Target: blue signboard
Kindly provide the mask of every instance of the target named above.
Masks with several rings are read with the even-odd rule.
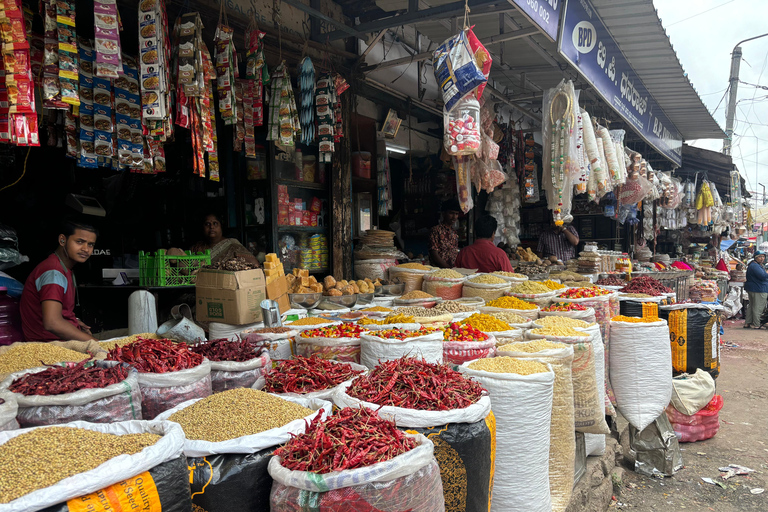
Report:
[[[681,166],[682,137],[646,88],[621,51],[619,47],[597,14],[589,0],[567,0],[566,2],[558,48],[559,53],[578,70],[581,74],[594,88],[644,140],[677,166]]]
[[[560,13],[562,9],[563,0],[511,0],[518,8],[532,23],[540,28],[552,41],[556,41],[558,32]]]

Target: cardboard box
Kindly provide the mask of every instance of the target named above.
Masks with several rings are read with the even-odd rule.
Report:
[[[261,269],[250,270],[235,272],[205,269],[198,273],[196,283],[196,320],[201,321],[211,321],[237,325],[247,324],[262,321],[261,301],[267,298],[266,293],[265,276]]]

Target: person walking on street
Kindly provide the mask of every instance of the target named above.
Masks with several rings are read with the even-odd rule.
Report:
[[[744,287],[748,294],[749,298],[749,305],[746,314],[746,319],[744,328],[752,328],[759,329],[761,325],[761,316],[765,309],[768,301],[768,275],[763,266],[766,259],[766,253],[756,250],[753,261],[748,266],[746,274],[746,282]]]

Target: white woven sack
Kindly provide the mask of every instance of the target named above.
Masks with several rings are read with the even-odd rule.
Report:
[[[484,307],[480,307],[480,312],[485,314],[498,313],[513,313],[526,318],[530,318],[531,320],[535,320],[539,318],[540,310],[538,306],[534,309],[529,309],[523,310],[502,308],[486,306],[482,306]]]
[[[683,414],[690,416],[694,415],[707,405],[713,398],[716,390],[714,380],[708,372],[699,367],[693,375],[685,373],[673,378],[673,389],[671,401],[673,407]]]
[[[550,366],[546,373],[526,375],[496,373],[474,370],[468,367],[472,361],[458,367],[460,372],[479,381],[489,392],[492,410],[496,418],[496,460],[491,512],[552,512],[549,484],[549,471],[550,426],[555,375]]]
[[[590,334],[590,342],[593,348],[595,363],[595,373],[599,398],[599,403],[606,404],[605,379],[606,374],[605,361],[605,352],[600,327],[596,324],[585,328],[575,328]],[[603,455],[605,451],[606,441],[604,434],[597,434],[585,433],[586,452],[588,456],[593,455]]]
[[[387,361],[406,357],[422,358],[431,363],[443,363],[443,339],[444,335],[442,330],[431,334],[409,338],[403,340],[382,338],[370,333],[361,335],[361,364],[371,369],[378,365],[379,361]]]
[[[589,307],[584,311],[545,311],[543,310],[539,312],[539,317],[556,316],[577,319],[585,321],[589,323],[593,323],[596,321],[595,316],[595,312],[594,308]]]
[[[352,382],[354,378],[333,387],[318,391],[306,393],[270,393],[283,398],[293,398],[316,399],[332,401],[337,391],[341,386]],[[330,360],[331,363],[349,365],[353,370],[366,372],[368,369],[360,364]],[[262,375],[251,388],[258,390],[263,390],[266,385],[266,375]]]
[[[208,329],[209,333],[208,339],[211,340],[222,339],[226,339],[230,341],[237,340],[242,332],[246,330],[253,329],[263,328],[264,326],[263,322],[241,325],[237,325],[215,322],[211,322]]]
[[[133,455],[124,454],[111,459],[95,468],[66,478],[48,487],[34,491],[0,507],[3,512],[32,512],[65,502],[74,498],[92,493],[145,472],[165,462],[176,459],[182,455],[184,436],[182,429],[177,423],[133,420],[124,422],[108,423],[73,422],[61,425],[117,435],[146,433],[150,433],[163,436],[156,443]],[[0,432],[0,445],[17,436],[37,428],[58,428],[49,426]]]
[[[18,408],[14,394],[8,391],[0,391],[0,397],[3,401],[0,404],[0,431],[11,430],[19,429],[19,425],[16,419]]]
[[[642,323],[611,321],[611,339],[609,373],[611,383],[619,410],[629,423],[639,430],[643,430],[662,414],[670,402],[672,393],[672,366],[668,324],[664,319],[656,322]]]
[[[352,380],[342,384],[336,388],[336,392],[333,397],[333,402],[338,408],[351,407],[357,408],[364,407],[377,411],[381,417],[395,422],[398,426],[416,428],[427,428],[450,423],[474,423],[485,418],[491,410],[491,400],[489,396],[483,396],[474,404],[462,409],[453,409],[445,411],[429,411],[390,406],[382,406],[355,398],[347,394],[347,390],[352,384]]]
[[[370,331],[377,331],[393,329],[408,330],[418,330],[422,327],[420,323],[395,323],[391,324],[383,324],[379,325],[373,324],[363,326]]]
[[[251,342],[260,344],[268,350],[269,356],[272,361],[287,359],[292,358],[292,344],[293,338],[300,332],[297,330],[293,330],[282,333],[255,333],[247,330],[240,333],[241,339]]]
[[[184,439],[183,453],[186,457],[202,457],[217,454],[245,454],[252,453],[288,442],[294,434],[304,433],[307,425],[319,414],[323,420],[332,414],[332,403],[328,401],[317,399],[295,398],[282,396],[286,400],[315,411],[302,419],[294,420],[283,426],[258,433],[220,442],[211,442],[199,440]],[[166,424],[179,425],[169,420],[174,413],[192,405],[201,399],[194,399],[185,402],[159,415],[156,420],[164,420]]]
[[[574,354],[572,346],[561,344],[561,348],[541,350],[537,352],[509,351],[498,351],[497,355],[534,360],[550,365],[555,373],[552,413],[550,428],[550,442],[549,465],[550,488],[553,512],[560,512],[565,511],[571,499],[575,468],[574,463],[575,451],[573,385],[571,368]]]
[[[486,334],[491,334],[497,339],[497,344],[502,343],[517,341],[521,340],[524,336],[525,329],[511,329],[513,330],[499,331],[489,332]]]
[[[323,328],[341,324],[341,321],[328,321],[327,323],[310,325],[298,325],[286,324],[285,327],[289,327],[297,331],[302,332],[308,330]],[[348,308],[345,312],[349,312]]]

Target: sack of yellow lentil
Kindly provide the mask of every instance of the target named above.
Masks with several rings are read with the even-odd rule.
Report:
[[[574,350],[573,371],[575,422],[575,431],[593,434],[609,434],[610,431],[605,420],[605,407],[598,387],[595,354],[589,333],[584,332],[584,336],[555,334],[558,329],[547,328],[543,329],[534,329],[526,332],[526,338],[533,340],[538,339],[543,339],[572,345]],[[565,328],[559,330],[582,332],[573,328]],[[552,333],[542,333],[548,331]]]
[[[550,426],[555,375],[551,367],[535,361],[526,361],[509,358],[496,357],[465,363],[458,367],[459,371],[478,381],[488,390],[496,423],[496,459],[491,511],[498,512],[552,512],[549,481]],[[483,369],[472,368],[479,362],[483,362]],[[522,373],[503,373],[511,370]]]
[[[641,319],[631,322],[620,318],[611,320],[611,333],[609,361],[609,371],[610,381],[619,410],[629,423],[639,430],[643,430],[664,412],[671,399],[672,391],[672,363],[669,326],[665,320],[650,321]]]
[[[466,278],[457,272],[446,269],[442,269],[423,276],[422,289],[423,291],[435,297],[440,297],[445,300],[454,300],[462,297],[463,284]],[[456,277],[446,277],[446,276],[458,274]]]
[[[18,408],[14,394],[10,393],[11,392],[0,391],[0,431],[13,430],[18,429],[19,425],[16,419]]]
[[[93,423],[109,423],[142,419],[142,399],[138,381],[138,373],[136,369],[124,363],[128,376],[122,381],[100,388],[85,388],[73,392],[54,395],[32,395],[26,396],[20,393],[13,393],[18,407],[17,420],[21,428],[69,423],[75,421],[87,421]],[[39,367],[10,374],[0,385],[0,389],[10,393],[9,387],[17,380],[29,374],[40,373],[50,367]],[[93,364],[102,367],[111,367],[121,364],[111,361],[98,361]]]
[[[360,363],[371,370],[381,361],[388,361],[401,358],[405,356],[423,359],[431,363],[443,363],[443,332],[439,330],[433,333],[421,334],[414,330],[414,335],[403,339],[385,338],[377,335],[377,330],[361,335],[361,348]]]
[[[111,423],[74,422],[69,424],[0,432],[0,455],[4,462],[3,480],[0,484],[0,507],[7,510],[65,512],[75,510],[87,510],[99,503],[100,510],[129,508],[129,503],[141,503],[146,509],[173,512],[188,512],[192,506],[188,484],[189,473],[186,462],[182,454],[184,435],[178,424],[167,422],[130,421]],[[113,440],[112,436],[123,436],[130,434],[151,434],[159,437],[144,436]],[[72,471],[74,467],[84,468],[80,472]]]
[[[390,406],[382,406],[354,398],[345,393],[349,385],[344,384],[334,400],[336,407],[366,407],[376,410],[381,417],[394,421],[400,429],[417,432],[426,436],[434,443],[435,456],[439,465],[442,478],[446,512],[488,512],[493,480],[495,453],[495,418],[491,410],[491,399],[484,395],[475,403],[465,408],[440,411],[419,410]]]
[[[246,400],[241,407],[232,407],[233,413],[239,416],[235,421],[225,415],[220,424],[214,424],[209,435],[216,435],[215,429],[226,427],[253,432],[262,431],[216,442],[201,440],[184,439],[184,453],[189,468],[190,488],[194,504],[209,512],[250,512],[256,510],[269,510],[270,491],[273,481],[268,472],[268,465],[276,446],[287,442],[293,434],[304,433],[307,423],[318,414],[324,418],[331,414],[332,405],[328,400],[286,397],[255,392],[253,396],[239,396],[238,400]],[[187,409],[200,401],[191,401],[161,415],[167,421],[174,413]],[[222,400],[216,407],[227,407],[228,400]],[[199,420],[192,417],[185,420],[191,423]],[[306,416],[302,416],[301,408],[307,408]],[[221,399],[221,394],[210,397]],[[202,433],[206,434],[207,428]]]
[[[549,481],[553,512],[561,512],[566,509],[571,497],[574,479],[575,438],[574,434],[574,399],[572,375],[573,347],[562,343],[534,341],[521,343],[508,344],[497,351],[497,356],[507,356],[523,359],[533,359],[551,365],[555,375],[552,411],[550,427]]]

